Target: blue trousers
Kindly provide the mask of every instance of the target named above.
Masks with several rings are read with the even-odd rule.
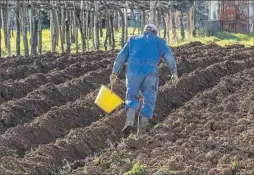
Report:
[[[135,108],[137,111],[139,107],[139,92],[141,92],[144,98],[143,104],[140,112],[140,116],[143,117],[152,118],[155,105],[157,97],[158,85],[158,74],[156,73],[149,73],[146,75],[138,75],[133,73],[129,73],[127,74],[126,83],[127,90],[126,95],[126,102],[125,102],[127,111],[130,108]]]

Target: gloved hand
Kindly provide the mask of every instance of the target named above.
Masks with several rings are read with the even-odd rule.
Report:
[[[115,83],[117,79],[117,75],[113,73],[110,75],[110,81],[112,87]]]
[[[175,85],[175,83],[176,85],[179,80],[177,73],[173,73],[171,77],[172,83],[173,84]]]

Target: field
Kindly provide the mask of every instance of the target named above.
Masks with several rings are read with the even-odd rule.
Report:
[[[0,63],[1,86],[0,107],[0,175],[16,174],[21,175],[27,174],[31,175],[58,174],[74,175],[85,174],[125,174],[130,175],[147,174],[194,175],[201,174],[215,175],[219,174],[230,175],[238,174],[245,175],[254,175],[254,67],[253,46],[246,48],[241,45],[235,45],[224,47],[214,44],[204,45],[199,42],[192,42],[186,45],[172,48],[177,61],[180,80],[176,85],[172,85],[170,80],[169,71],[164,63],[159,64],[160,80],[159,93],[154,117],[149,126],[149,133],[139,138],[132,135],[125,139],[120,134],[125,121],[125,113],[122,107],[111,114],[107,115],[93,104],[101,84],[108,85],[113,61],[117,53],[116,51],[98,52],[93,51],[82,54],[61,55],[49,53],[40,56],[28,58],[22,57],[13,57],[9,59],[2,59]],[[125,88],[124,72],[115,88],[117,94],[124,98]]]

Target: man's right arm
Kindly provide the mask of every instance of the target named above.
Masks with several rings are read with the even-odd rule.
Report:
[[[128,41],[120,52],[116,58],[114,62],[113,69],[112,73],[117,75],[120,74],[121,71],[125,63],[126,62],[129,55],[129,41]]]

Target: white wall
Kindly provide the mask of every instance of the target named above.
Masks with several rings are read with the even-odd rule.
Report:
[[[218,0],[212,0],[211,2],[210,0],[210,5],[209,16],[209,20],[219,20],[218,11],[219,13],[219,8],[218,4],[219,6],[218,2],[219,4]]]
[[[254,2],[252,2],[251,4],[250,2],[249,9],[249,16],[250,28],[250,32],[254,32]]]

